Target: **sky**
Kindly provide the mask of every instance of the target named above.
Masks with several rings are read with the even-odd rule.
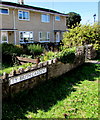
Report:
[[[30,5],[33,6],[41,7],[55,10],[66,14],[70,12],[74,12],[80,14],[82,20],[81,21],[82,25],[83,24],[89,23],[92,24],[94,23],[94,19],[93,15],[96,14],[96,21],[98,21],[98,13],[100,14],[100,12],[98,12],[98,5],[99,0],[81,0],[81,2],[78,0],[24,0],[24,4]],[[17,3],[18,0],[3,0],[1,1],[6,1],[13,2]]]

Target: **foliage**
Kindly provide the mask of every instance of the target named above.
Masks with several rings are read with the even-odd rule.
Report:
[[[50,60],[56,58],[57,54],[57,52],[54,52],[50,51],[48,52],[44,52],[46,53],[42,56],[40,56],[41,61],[45,61]]]
[[[20,45],[16,45],[5,43],[4,43],[0,45],[1,48],[2,46],[2,54],[6,54],[13,55],[13,53],[16,53],[14,54],[19,55],[23,53],[23,49]]]
[[[10,67],[8,67],[8,64],[6,69],[5,66],[2,66],[2,70],[0,70],[0,74],[1,76],[4,72],[9,73],[13,70],[18,70],[20,68],[27,68],[27,67],[32,65],[32,63],[26,63],[26,64],[18,66]]]
[[[87,44],[93,44],[96,49],[99,49],[100,47],[100,25],[96,24],[92,25],[87,24],[89,25],[80,25],[72,29],[69,29],[69,32],[65,32],[64,35],[64,37],[62,41],[64,45],[68,48],[68,47],[72,47],[79,46]]]
[[[34,55],[37,56],[35,55],[39,55],[43,53],[44,49],[41,45],[37,44],[38,45],[32,44],[27,47],[30,52]]]
[[[20,55],[20,57],[32,58],[32,55],[29,55],[24,54]]]
[[[98,64],[83,64],[85,65],[81,66],[74,70],[69,72],[62,76],[55,79],[50,80],[45,82],[41,84],[37,87],[28,91],[26,91],[26,90],[18,95],[11,101],[12,100],[3,101],[2,109],[3,117],[4,120],[21,119],[46,118],[51,118],[49,119],[58,118],[64,118],[64,114],[67,114],[67,118],[73,118],[71,119],[78,118],[90,118],[90,119],[94,118],[98,118],[98,81],[100,78],[100,65]]]
[[[70,12],[66,15],[68,15],[68,17],[66,17],[66,24],[68,27],[69,28],[75,27],[79,24],[81,20],[81,16],[78,14],[74,12]]]
[[[50,60],[55,58],[59,58],[57,59],[63,63],[73,63],[73,62],[75,58],[75,54],[76,48],[75,47],[71,48],[67,48],[67,49],[63,47],[62,50],[63,51],[58,52],[54,52],[50,51],[45,53],[44,55],[40,57],[41,61],[45,61]]]
[[[75,47],[73,48],[66,49],[66,48],[62,50],[62,51],[58,53],[58,59],[63,63],[73,63],[75,58],[75,49],[76,51]]]
[[[13,65],[12,56],[14,55],[18,55],[23,54],[23,49],[20,45],[16,45],[5,43],[1,44],[0,43],[0,47],[2,50],[2,61],[3,63],[7,63],[11,65]]]

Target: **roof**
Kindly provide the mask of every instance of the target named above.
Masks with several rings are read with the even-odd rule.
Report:
[[[33,10],[46,12],[50,13],[59,14],[63,16],[69,16],[63,13],[61,13],[57,11],[49,9],[38,7],[28,5],[16,3],[3,1],[1,3],[0,1],[1,4],[7,6],[12,7],[23,8],[27,9],[31,10],[29,9]]]
[[[0,31],[17,31],[17,29],[5,28],[1,28]]]

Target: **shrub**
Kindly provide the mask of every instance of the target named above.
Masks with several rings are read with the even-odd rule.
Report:
[[[0,45],[0,46],[2,50],[2,62],[5,63],[12,65],[13,65],[12,56],[14,55],[18,55],[23,54],[23,49],[20,45],[20,47],[12,44],[4,43]]]
[[[57,54],[56,52],[48,51],[50,52],[46,52],[44,56],[41,56],[41,61],[45,61],[50,60],[54,58],[56,58]]]
[[[76,27],[72,29],[69,29],[69,31],[64,33],[64,37],[62,41],[65,47],[66,46],[67,48],[77,46],[81,46],[85,44],[93,44],[96,50],[99,49],[100,45],[99,47],[100,43],[100,25],[96,24],[92,25],[79,25]]]
[[[28,47],[27,47],[30,52],[31,53],[36,56],[41,54],[41,52],[42,54],[44,49],[41,45],[37,44],[38,45],[32,44],[34,45],[30,44],[32,45],[28,45]]]
[[[2,45],[1,43],[2,50],[2,54],[8,54],[13,55],[14,52],[17,56],[18,55],[23,54],[23,49],[20,45],[20,47],[16,45],[4,43]]]
[[[58,54],[58,60],[62,62],[63,63],[73,63],[75,58],[75,48],[71,48],[67,49],[64,49],[60,52]]]
[[[76,48],[75,47],[73,48],[68,48],[70,49],[62,48],[64,49],[60,52],[51,52],[53,51],[46,52],[44,56],[41,56],[41,61],[45,61],[50,60],[55,58],[59,58],[57,59],[63,63],[73,63],[75,58],[75,54]]]

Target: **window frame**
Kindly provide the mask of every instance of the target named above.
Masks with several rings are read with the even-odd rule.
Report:
[[[19,10],[18,11],[18,20],[26,21],[30,21],[30,12],[29,11]],[[23,19],[24,17],[23,16],[23,12],[25,12],[29,13],[28,14],[28,19]],[[21,12],[22,12],[21,14],[22,16],[22,20],[19,15],[20,13]]]
[[[8,13],[1,13],[0,11],[0,14],[5,15],[9,15],[9,9],[7,8],[0,7],[2,9],[7,9],[8,11]]]
[[[33,31],[23,31],[19,31],[19,43],[34,43],[34,33]],[[21,40],[20,33],[22,32],[22,33],[26,32],[30,32],[31,33],[32,32],[33,38],[33,39],[32,39],[27,42],[24,41],[24,36],[22,41],[22,38]]]
[[[61,20],[61,19],[62,18],[58,15],[55,16],[55,21],[62,21]],[[57,17],[59,17],[60,19],[58,20]]]
[[[41,14],[41,22],[46,23],[50,23],[50,14]],[[43,16],[47,16],[46,17],[44,20]]]
[[[1,31],[1,43],[8,43],[8,32],[6,31]],[[2,36],[4,32],[5,32],[7,36],[5,37],[7,37],[7,41],[3,41],[2,38]]]
[[[40,33],[43,33],[42,31],[39,32],[39,42],[50,42],[50,32],[45,32],[46,33],[46,38],[47,40],[45,40],[44,41],[42,40],[42,37],[40,37]],[[49,38],[48,35],[49,35]],[[42,35],[41,35],[42,36]]]

